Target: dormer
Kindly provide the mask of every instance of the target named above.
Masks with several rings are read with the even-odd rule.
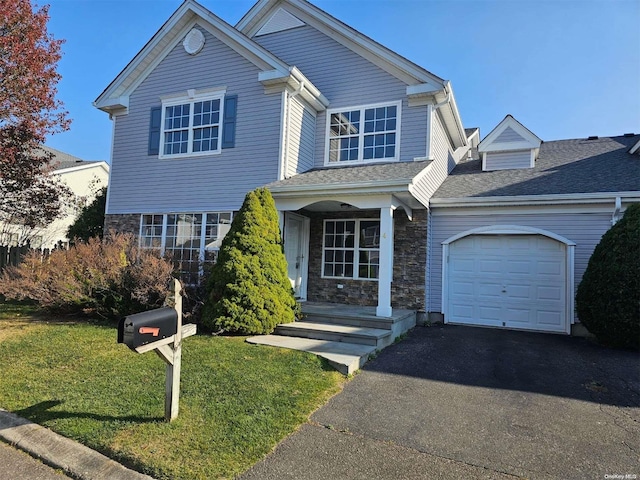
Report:
[[[508,115],[478,144],[478,151],[482,159],[482,170],[487,171],[513,169],[533,168],[537,157],[542,140],[525,127],[512,116]]]

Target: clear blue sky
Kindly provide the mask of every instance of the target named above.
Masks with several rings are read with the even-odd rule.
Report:
[[[351,26],[437,75],[451,81],[465,127],[479,127],[483,137],[507,114],[511,114],[543,140],[618,135],[629,132],[640,133],[640,0],[313,0],[316,5]],[[73,121],[70,131],[48,139],[47,145],[88,160],[109,159],[111,144],[111,124],[107,114],[93,108],[92,102],[138,52],[180,5],[181,0],[51,0],[49,31],[57,38],[66,40],[59,68],[63,78],[59,85],[59,97],[64,103]],[[233,25],[252,7],[254,0],[199,0],[206,8]],[[48,2],[38,0],[38,6]]]

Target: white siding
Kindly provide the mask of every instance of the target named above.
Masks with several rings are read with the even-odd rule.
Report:
[[[108,210],[109,214],[144,213],[179,211],[233,210],[239,208],[247,191],[276,179],[278,175],[281,107],[281,94],[265,95],[263,86],[258,80],[259,69],[236,52],[205,31],[205,48],[196,56],[187,55],[180,42],[131,95],[128,115],[116,117],[110,192]],[[212,87],[226,87],[228,94],[238,94],[238,100],[235,148],[223,149],[221,154],[201,157],[159,160],[157,156],[148,156],[148,144],[150,109],[162,105],[159,96]]]
[[[402,100],[402,114],[400,156],[401,161],[410,161],[425,154],[426,117],[426,106],[408,108],[406,96],[406,84],[402,82],[367,60],[310,26],[293,29],[257,37],[253,39],[287,63],[298,67],[331,103],[330,108],[348,107]],[[324,166],[325,146],[326,114],[323,112],[318,115],[316,125],[315,166]]]
[[[442,242],[452,236],[474,228],[495,225],[519,225],[537,228],[555,233],[576,243],[574,260],[575,264],[574,271],[575,287],[577,288],[595,247],[599,242],[602,236],[611,227],[611,213],[556,213],[552,207],[540,213],[523,214],[503,213],[495,211],[483,214],[481,209],[474,215],[443,215],[444,210],[435,208],[432,218],[432,224],[431,228],[432,240],[429,253],[431,264],[427,304],[433,312],[442,312]]]
[[[523,151],[501,152],[492,152],[486,153],[486,164],[484,170],[486,171],[497,170],[512,169],[531,168],[531,150],[525,150]]]
[[[447,135],[439,115],[434,115],[434,121],[432,135],[432,152],[434,159],[431,164],[428,172],[414,187],[419,197],[418,199],[423,202],[428,201],[460,160],[461,152],[464,153],[463,149],[458,152],[454,152],[448,140]]]
[[[308,106],[307,107],[296,98],[289,99],[289,118],[287,138],[288,139],[286,169],[285,176],[288,178],[296,174],[309,170],[313,167],[313,163],[315,136],[315,117]]]

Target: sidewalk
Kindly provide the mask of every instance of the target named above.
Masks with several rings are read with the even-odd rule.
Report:
[[[0,480],[65,480],[71,478],[63,475],[59,470],[56,470],[31,457],[27,454],[16,449],[4,443],[0,442],[0,465],[2,465],[0,472]]]
[[[0,409],[0,438],[11,445],[26,452],[68,475],[81,480],[154,480],[150,477],[126,468],[113,460],[87,447],[4,410]],[[34,475],[23,478],[48,480],[56,478],[61,480],[66,477],[55,474],[55,470],[42,469],[43,473],[39,476],[35,475],[43,465],[32,465],[33,459],[24,456],[22,464],[24,468],[35,468]],[[19,452],[5,450],[6,446],[0,445],[8,456],[17,463],[15,468],[21,471]],[[19,477],[10,476],[11,480]]]

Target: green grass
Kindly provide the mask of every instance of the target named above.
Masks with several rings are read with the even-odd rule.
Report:
[[[0,304],[0,406],[97,450],[131,467],[160,479],[200,479],[229,478],[244,471],[270,451],[280,440],[306,421],[309,415],[339,389],[344,378],[316,357],[301,352],[248,345],[241,337],[218,337],[198,336],[185,339],[183,346],[180,409],[179,418],[170,424],[163,421],[165,364],[152,352],[140,355],[117,343],[115,327],[65,322],[47,322],[45,317],[29,318],[33,310],[28,307]]]

